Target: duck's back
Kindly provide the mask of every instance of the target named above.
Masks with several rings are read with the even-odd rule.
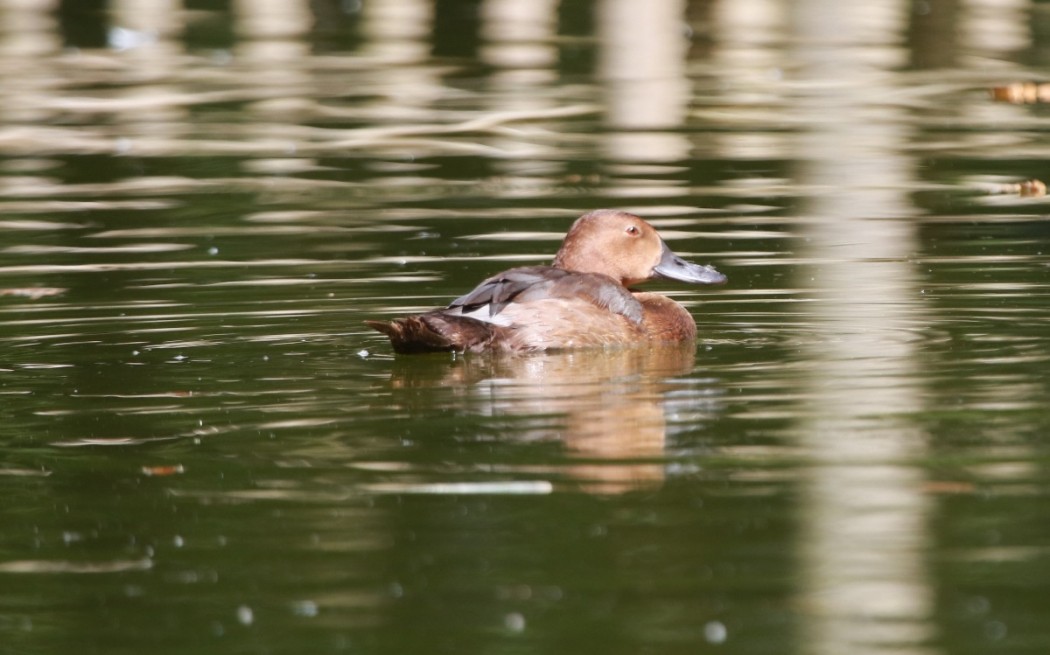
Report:
[[[598,274],[573,272],[546,266],[514,268],[487,279],[470,292],[452,302],[447,308],[389,322],[367,321],[369,326],[387,335],[397,352],[506,350],[513,351],[529,351],[627,344],[642,338],[643,308],[633,294],[611,278]]]
[[[583,302],[559,299],[541,299],[533,301],[509,304],[501,313],[501,325],[442,310],[396,319],[390,322],[366,321],[367,325],[389,337],[396,353],[413,353],[439,351],[476,352],[489,350],[519,352],[626,345],[647,339],[642,328],[624,317]]]

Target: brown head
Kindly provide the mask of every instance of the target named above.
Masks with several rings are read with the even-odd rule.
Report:
[[[695,284],[716,284],[726,282],[726,277],[710,266],[702,266],[685,261],[672,252],[649,223],[637,216],[626,212],[602,209],[590,212],[580,217],[571,227],[554,260],[552,266],[571,271],[603,274],[618,280],[624,287],[659,278],[672,279]]]

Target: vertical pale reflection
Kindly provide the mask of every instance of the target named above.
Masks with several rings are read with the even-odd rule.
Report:
[[[672,131],[683,124],[688,102],[688,84],[685,72],[685,59],[687,52],[683,0],[651,0],[645,3],[634,0],[602,0],[597,7],[600,48],[599,70],[606,96],[606,113],[609,126],[617,131],[607,135],[605,144],[612,159],[620,161],[679,161],[689,157],[689,143],[683,136]]]
[[[399,63],[420,62],[428,57],[430,45],[429,41],[433,20],[433,3],[426,0],[385,0],[381,2],[364,2],[362,6],[362,32],[365,38],[363,52],[371,56]],[[391,73],[398,74],[394,69]]]
[[[553,0],[486,0],[481,7],[482,60],[494,69],[488,77],[490,109],[494,112],[529,112],[556,106],[550,88],[556,80],[557,53],[555,42],[557,26],[557,3]],[[544,169],[540,152],[520,159],[493,160],[493,165],[504,174],[514,176],[504,180],[507,189],[517,194],[535,193],[534,188],[549,189],[548,174],[556,171]],[[490,145],[505,151],[521,150],[521,137],[516,135],[511,138],[489,140]]]
[[[58,0],[5,0],[0,6],[0,93],[3,99],[0,108],[3,122],[31,122],[44,120],[46,116],[41,110],[41,96],[49,95],[49,90],[54,84],[55,73],[52,69],[53,56],[61,47],[54,15]]]
[[[313,24],[308,0],[234,0],[234,25],[237,41],[234,51],[238,67],[249,76],[253,85],[267,91],[267,100],[252,104],[252,110],[261,116],[257,119],[243,124],[247,139],[272,139],[281,137],[281,125],[299,123],[318,98],[318,90],[313,82],[307,34]],[[291,138],[283,146],[284,154],[296,155],[297,142]],[[313,163],[306,158],[296,157],[296,166],[307,167]],[[276,165],[284,165],[278,159]]]
[[[362,54],[392,65],[380,69],[382,77],[375,82],[382,92],[382,109],[393,119],[403,116],[408,120],[432,121],[432,117],[419,119],[419,110],[428,108],[443,95],[445,90],[437,78],[437,68],[421,65],[429,58],[430,40],[434,18],[433,3],[427,0],[385,0],[381,2],[365,2],[362,7]]]
[[[973,0],[965,4],[967,10],[962,12],[961,30],[963,34],[963,41],[981,55],[996,59],[1024,49],[1030,46],[1029,28],[1031,5],[1036,4],[1027,0]]]
[[[0,52],[6,56],[30,57],[54,54],[59,48],[60,44],[57,26],[53,14],[57,10],[58,0],[4,0],[0,5],[0,12],[2,31],[2,42],[0,42]]]
[[[111,32],[111,46],[124,51],[122,60],[129,68],[129,76],[139,80],[169,80],[175,78],[180,66],[181,45],[177,40],[183,29],[181,3],[171,0],[114,0],[110,6],[113,28],[116,32]],[[185,110],[179,104],[161,101],[176,93],[167,83],[142,83],[129,86],[123,94],[130,103],[130,108],[120,113],[123,124],[133,129],[128,136],[171,136],[184,121]],[[132,142],[126,145],[134,150]]]
[[[929,545],[929,502],[923,492],[924,474],[914,463],[926,452],[925,436],[907,417],[920,409],[916,346],[909,337],[916,322],[917,286],[908,260],[917,247],[914,221],[904,195],[912,162],[905,158],[906,120],[883,100],[891,95],[880,60],[863,44],[892,43],[901,30],[894,19],[901,7],[886,6],[874,17],[836,0],[811,0],[793,4],[794,54],[802,89],[791,110],[805,127],[797,139],[798,184],[816,190],[805,212],[804,256],[812,262],[799,281],[817,301],[808,305],[814,332],[806,355],[813,368],[803,383],[810,406],[803,410],[798,439],[812,460],[800,508],[802,525],[800,603],[804,611],[803,652],[821,655],[929,654],[933,633],[933,593],[923,557]]]
[[[785,4],[775,0],[736,0],[716,3],[712,13],[715,41],[712,51],[711,71],[721,82],[720,101],[746,110],[752,104],[764,110],[772,100],[771,92],[780,82],[785,64],[782,50],[774,46],[785,32],[784,20]],[[694,152],[733,160],[744,159],[773,159],[786,157],[783,135],[767,130],[750,130],[745,128],[705,134],[694,144]],[[733,117],[728,122],[738,126],[743,118]]]
[[[238,38],[236,57],[249,68],[259,86],[287,87],[290,96],[299,96],[303,91],[295,85],[304,81],[305,73],[303,69],[309,52],[306,36],[312,24],[308,0],[234,0],[235,28]]]
[[[556,0],[486,0],[481,6],[482,24],[482,37],[485,43],[481,53],[484,61],[502,71],[529,71],[545,80],[553,78],[558,54],[554,46],[554,38],[556,34],[557,4]]]
[[[135,33],[135,36],[126,38],[126,43],[155,43],[159,46],[154,52],[175,53],[177,47],[171,41],[183,31],[182,10],[182,3],[176,0],[111,0],[110,5],[111,16],[114,29],[127,30]]]

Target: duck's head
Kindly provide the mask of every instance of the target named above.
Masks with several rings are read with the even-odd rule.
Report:
[[[625,286],[660,278],[671,279],[694,284],[718,284],[726,282],[727,278],[712,267],[686,262],[670,249],[651,225],[636,215],[616,210],[595,210],[580,217],[569,230],[553,262],[553,266],[571,271],[609,275]]]

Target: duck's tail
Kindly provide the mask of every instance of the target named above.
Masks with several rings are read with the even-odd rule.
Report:
[[[447,351],[459,352],[483,350],[492,343],[499,327],[471,318],[434,312],[427,314],[399,318],[392,321],[363,321],[367,326],[388,336],[396,353],[413,353]]]

